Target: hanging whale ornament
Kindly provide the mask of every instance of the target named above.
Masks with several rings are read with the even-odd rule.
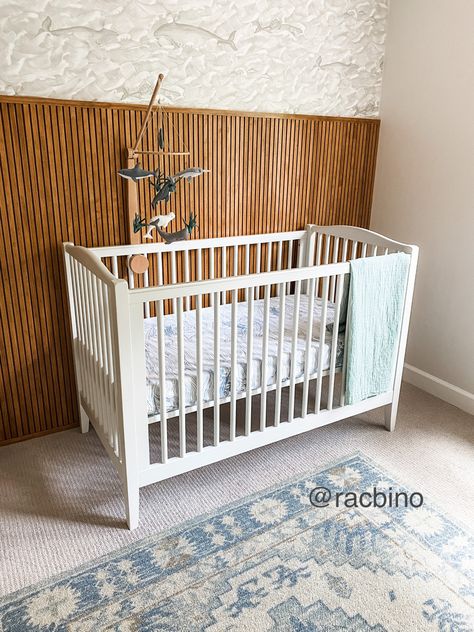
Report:
[[[156,229],[159,234],[162,238],[167,244],[171,244],[180,241],[189,239],[192,232],[197,226],[197,216],[191,212],[188,223],[184,219],[185,228],[179,231],[172,233],[168,233],[162,230],[158,226]]]
[[[172,192],[176,190],[177,179],[176,181],[173,177],[168,177],[160,178],[159,176],[155,176],[154,186],[156,193],[152,200],[151,205],[154,210],[160,201],[168,201]]]
[[[136,182],[143,179],[154,177],[155,173],[152,171],[147,171],[141,168],[140,164],[137,162],[133,168],[129,169],[128,168],[119,170],[118,173],[122,178],[128,179]]]
[[[171,212],[166,215],[158,215],[151,218],[149,222],[144,225],[148,228],[147,232],[144,236],[145,239],[152,239],[152,230],[159,228],[166,228],[171,221],[175,218],[175,213]]]

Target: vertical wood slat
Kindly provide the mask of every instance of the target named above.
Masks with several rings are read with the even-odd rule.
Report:
[[[69,241],[86,246],[126,244],[128,228],[125,222],[126,185],[115,173],[124,163],[124,153],[144,117],[144,106],[104,104],[0,96],[0,268],[4,281],[0,296],[0,444],[78,424],[78,418],[64,279],[61,242]],[[307,223],[342,223],[367,227],[369,223],[379,125],[377,120],[285,115],[268,115],[168,108],[173,125],[165,128],[166,139],[175,150],[185,142],[191,153],[188,164],[211,168],[211,172],[192,185],[180,184],[175,194],[160,212],[175,212],[176,218],[167,229],[171,231],[182,229],[182,209],[192,209],[199,216],[199,238],[301,229]],[[185,256],[174,263],[168,256],[149,272],[148,285],[170,282],[175,263],[178,280],[193,280],[197,273]],[[150,187],[138,185],[140,208],[150,217]],[[204,257],[204,266],[215,266],[215,275],[232,266],[232,259],[225,264],[217,250],[213,262]],[[270,264],[275,270],[279,254],[291,257],[289,244],[274,247]],[[258,270],[268,252],[252,251],[250,270]],[[144,139],[144,150],[154,149],[156,126],[154,121]],[[166,160],[166,169],[178,170],[188,165],[182,157]],[[115,277],[124,274],[123,266],[113,259],[110,264]],[[143,156],[143,167],[155,168],[154,157]],[[24,220],[21,231],[14,222],[20,208]],[[131,276],[130,281],[138,285],[148,281]],[[183,309],[192,307],[187,299]],[[241,259],[240,274],[245,269]],[[60,381],[64,388],[54,388]]]

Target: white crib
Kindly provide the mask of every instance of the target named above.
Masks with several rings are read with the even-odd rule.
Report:
[[[392,431],[395,425],[418,253],[418,247],[399,243],[370,231],[348,226],[319,227],[311,224],[303,231],[186,241],[168,245],[162,243],[85,249],[67,242],[64,246],[76,378],[83,433],[88,430],[90,420],[123,481],[128,527],[133,530],[139,523],[139,488],[167,478],[312,429],[380,407],[385,407],[385,426]],[[382,256],[394,252],[407,252],[411,258],[393,387],[390,391],[350,406],[344,403],[345,346],[339,332],[344,276],[350,273],[349,260],[368,256]],[[150,268],[142,275],[134,275],[126,264],[134,253],[147,256]],[[151,384],[148,372],[151,363],[145,338],[151,332],[157,363],[157,379]],[[166,365],[175,362],[172,376]],[[150,398],[157,403],[157,409],[150,408]],[[334,323],[330,331],[327,327],[328,319]],[[194,336],[189,338],[189,322]],[[192,362],[187,361],[191,346]],[[240,321],[244,309],[245,325]]]

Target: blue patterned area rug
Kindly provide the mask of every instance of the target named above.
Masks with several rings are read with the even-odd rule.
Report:
[[[94,631],[108,629],[120,631],[169,631],[228,630],[321,632],[340,630],[380,632],[384,630],[462,632],[473,630],[473,539],[424,500],[422,507],[357,508],[349,491],[373,493],[374,487],[387,494],[405,489],[360,453],[323,471],[281,485],[170,531],[147,539],[75,571],[7,597],[0,604],[0,628],[1,632],[39,630]],[[327,507],[315,507],[310,501],[310,493],[316,487],[342,493],[337,508],[335,497],[326,504],[319,493],[312,493],[311,500]]]

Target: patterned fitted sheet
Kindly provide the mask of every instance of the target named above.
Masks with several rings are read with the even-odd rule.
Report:
[[[160,394],[157,323],[155,318],[147,318],[145,322],[145,343],[147,386],[147,406],[149,416],[160,412]],[[164,317],[166,381],[166,411],[176,410],[179,406],[178,379],[177,321],[175,313]],[[184,398],[186,407],[197,404],[196,358],[196,311],[183,311],[183,327],[185,370]],[[203,403],[214,399],[214,307],[202,308],[203,392]],[[221,323],[219,393],[222,398],[230,395],[231,381],[231,304],[220,306],[220,319]],[[248,306],[247,302],[239,302],[237,308],[237,394],[246,391]],[[254,320],[252,364],[252,390],[261,387],[264,300],[254,300]],[[267,386],[275,385],[277,372],[279,297],[271,297],[270,302],[267,366]],[[294,295],[287,295],[285,303],[285,328],[282,369],[282,382],[290,377],[292,339],[294,316]],[[295,372],[295,378],[301,377],[304,371],[308,312],[308,296],[303,294],[300,298],[299,320]],[[311,372],[316,372],[318,363],[321,299],[315,299],[313,315],[313,337],[309,360]],[[329,368],[331,355],[332,333],[326,331],[322,362],[324,371]],[[336,365],[342,365],[344,335],[338,334]],[[327,323],[332,323],[334,319],[334,305],[328,302]]]

